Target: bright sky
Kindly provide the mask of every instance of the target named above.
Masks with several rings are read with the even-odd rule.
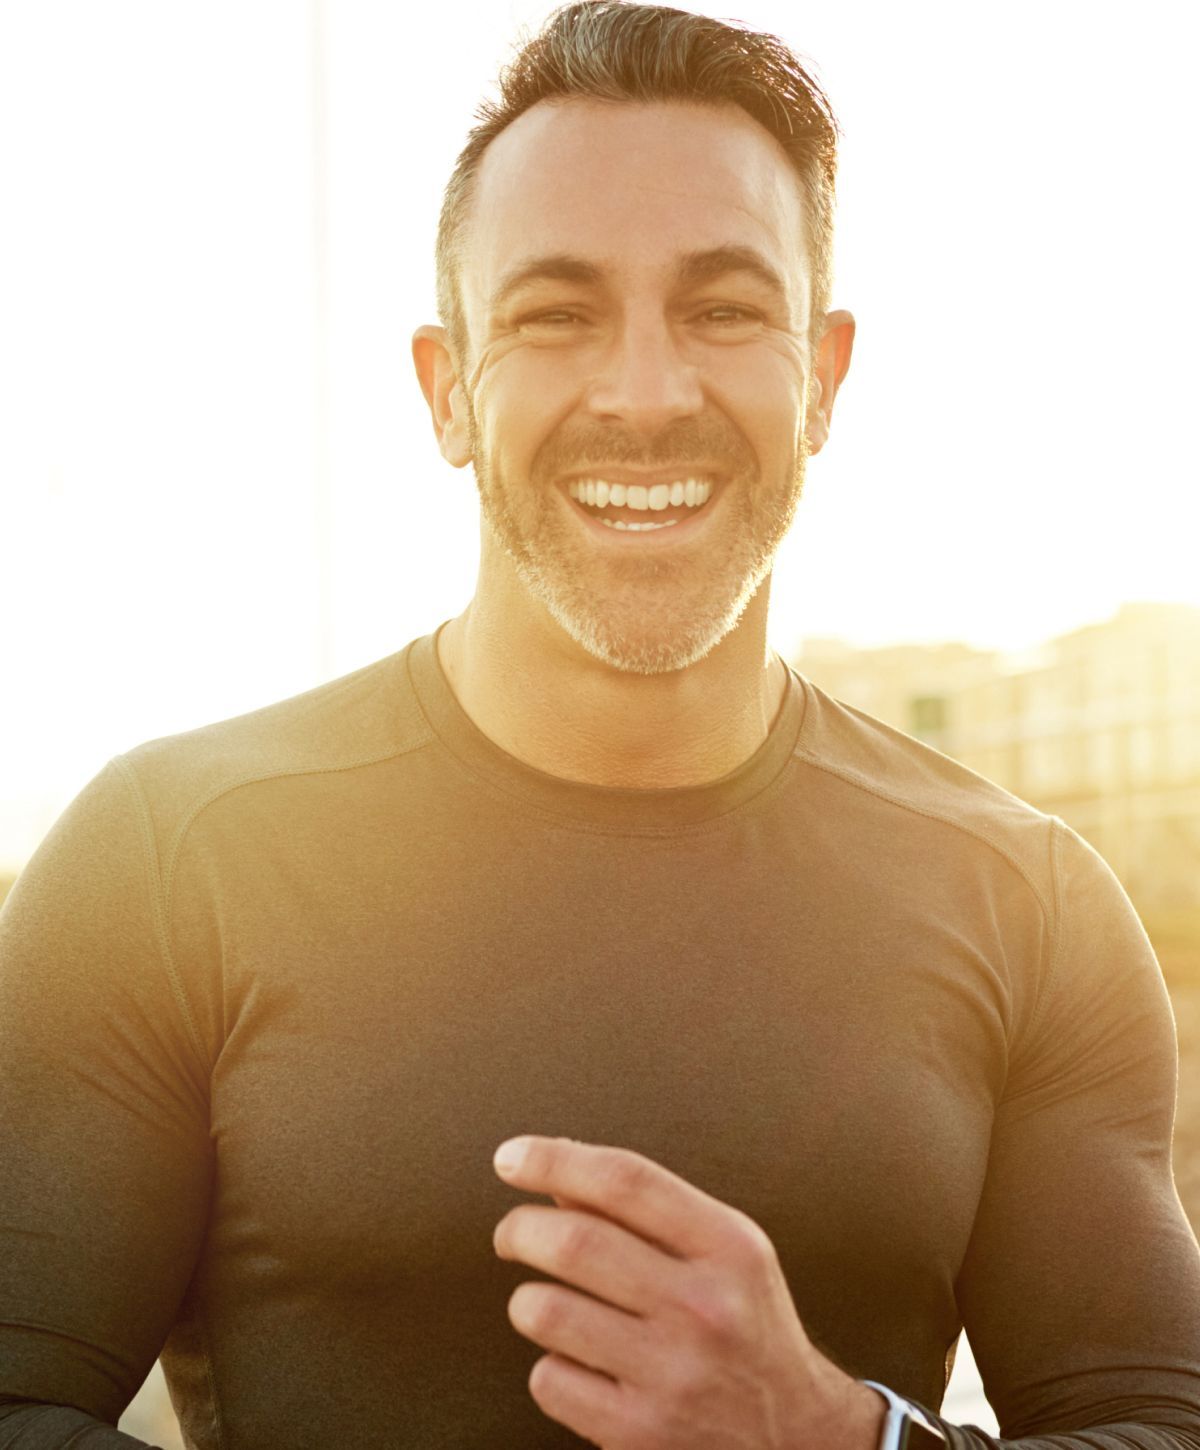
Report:
[[[418,14],[389,0],[300,5],[294,0],[221,0],[201,6],[161,0],[51,0],[0,5],[0,399],[0,605],[7,623],[0,735],[0,864],[19,864],[67,800],[114,752],[306,689],[394,650],[461,609],[471,595],[478,544],[473,480],[441,462],[408,360],[412,327],[433,319],[432,250],[441,185],[519,24],[537,24],[549,6],[444,0]],[[1174,0],[1128,5],[848,0],[814,7],[758,0],[739,14],[813,58],[844,126],[835,296],[860,322],[854,364],[773,583],[773,641],[787,652],[805,635],[840,635],[863,643],[951,638],[1014,649],[1112,613],[1125,598],[1200,600],[1195,430],[1200,292],[1195,204],[1196,90]]]

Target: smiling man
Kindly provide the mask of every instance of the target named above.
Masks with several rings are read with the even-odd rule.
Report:
[[[1060,822],[812,687],[767,647],[769,576],[850,362],[854,321],[829,307],[835,129],[825,96],[778,39],[676,10],[597,2],[567,7],[524,47],[468,141],[448,186],[438,241],[440,325],[417,330],[413,356],[444,458],[475,472],[484,526],[478,589],[462,614],[388,658],[300,697],[120,755],[78,797],[38,851],[0,916],[0,1446],[116,1448],[136,1443],[112,1427],[159,1353],[190,1446],[529,1450],[591,1443],[609,1450],[1195,1449],[1200,1443],[1200,1254],[1175,1193],[1170,1158],[1177,1046],[1162,977],[1136,916],[1105,864]],[[1004,1439],[938,1414],[962,1329],[969,1333]]]
[[[479,585],[473,603],[440,635],[439,654],[460,702],[482,731],[517,757],[572,780],[651,788],[709,781],[740,764],[760,745],[781,706],[789,672],[766,647],[769,570],[799,502],[807,456],[822,447],[838,386],[849,364],[854,325],[848,313],[825,314],[829,259],[812,259],[806,185],[777,139],[721,91],[689,100],[683,72],[650,101],[591,94],[556,96],[513,96],[509,118],[471,172],[462,161],[444,213],[441,256],[451,328],[421,328],[413,351],[443,452],[454,465],[474,464],[485,520]],[[705,23],[656,42],[664,12],[581,7],[564,23],[580,50],[606,23],[634,58],[698,42]],[[805,101],[809,187],[830,205],[833,132],[815,87]],[[594,56],[593,90],[617,84]],[[765,108],[771,88],[761,82],[755,100]]]

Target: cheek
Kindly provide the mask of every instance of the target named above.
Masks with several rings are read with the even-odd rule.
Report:
[[[476,398],[476,414],[481,446],[487,457],[509,467],[519,463],[530,449],[533,422],[520,394],[509,396],[506,390],[499,387],[480,391]]]
[[[808,385],[808,371],[799,345],[789,337],[762,349],[758,358],[758,390],[764,399],[769,398],[775,408],[797,415],[803,414]]]
[[[488,439],[504,451],[536,448],[540,439],[570,411],[577,390],[571,384],[569,364],[547,352],[535,355],[525,351],[505,357],[503,364],[481,374],[475,397],[477,415]]]
[[[723,386],[713,389],[712,397],[717,406],[733,420],[750,443],[764,468],[770,469],[771,465],[794,454],[804,431],[806,412],[806,381],[778,362],[769,360],[754,368],[742,370],[735,379],[725,378]]]

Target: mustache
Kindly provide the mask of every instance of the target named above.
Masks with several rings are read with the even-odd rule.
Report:
[[[551,479],[568,470],[587,468],[601,469],[606,465],[646,469],[697,464],[736,474],[756,470],[756,458],[745,437],[731,424],[715,419],[686,419],[670,426],[652,440],[608,425],[557,430],[537,452],[530,471],[535,479]]]

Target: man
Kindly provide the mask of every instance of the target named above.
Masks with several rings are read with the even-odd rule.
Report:
[[[194,1446],[605,1447],[611,1450],[874,1450],[875,1446],[1183,1447],[1200,1445],[1200,1260],[1170,1175],[1176,1043],[1162,979],[1138,920],[1106,867],[1074,834],[941,756],[820,694],[766,648],[768,576],[851,359],[853,319],[828,309],[835,124],[818,88],[777,40],[674,10],[602,3],[569,6],[521,54],[451,177],[439,237],[441,326],[418,329],[413,355],[444,457],[476,472],[485,523],[478,590],[462,615],[390,658],[304,696],[120,756],[74,802],[20,880],[1,919],[5,1170],[0,1187],[0,1445],[109,1447],[134,1443],[111,1427],[160,1350],[186,1436]],[[964,1324],[1006,1439],[948,1423],[936,1414]]]

